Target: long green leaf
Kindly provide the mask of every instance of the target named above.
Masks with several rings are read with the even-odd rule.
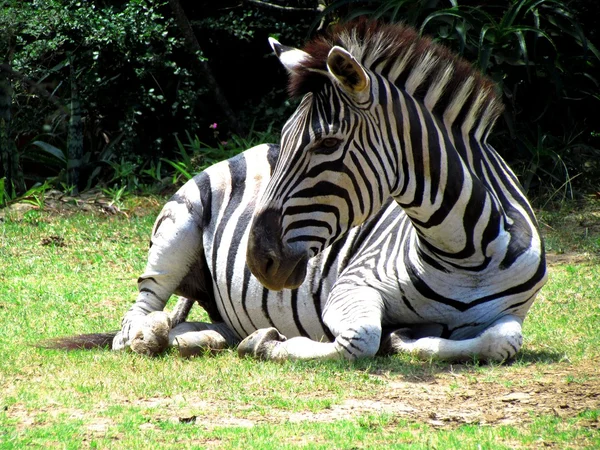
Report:
[[[169,160],[165,158],[161,158],[161,160],[167,163],[173,167],[179,174],[183,175],[186,180],[190,180],[193,176],[188,170],[187,172],[185,165],[180,162],[177,162]]]
[[[32,144],[40,148],[47,153],[55,157],[61,161],[65,163],[68,161],[63,151],[52,145],[46,142],[42,141],[34,141]]]
[[[521,54],[523,57],[529,82],[531,82],[531,74],[529,66],[529,57],[527,47],[524,36],[522,31],[515,31],[515,37],[516,35],[519,45]]]
[[[600,59],[600,53],[599,51],[592,42],[588,41],[587,42],[587,47],[594,55],[599,61]]]
[[[549,0],[520,0],[513,4],[505,14],[500,23],[501,28],[508,28],[512,26],[522,9],[524,8],[526,10],[522,13],[524,15],[534,9],[541,4],[546,2]]]
[[[446,18],[450,17],[456,19],[466,19],[466,14],[458,9],[451,8],[447,9],[438,11],[432,13],[426,17],[421,25],[420,30],[421,34],[423,32],[426,26],[431,20],[441,18]]]
[[[486,45],[485,42],[488,32],[491,28],[491,24],[485,24],[482,28],[480,33],[479,44],[479,66],[481,71],[485,73],[487,69],[489,63],[489,59],[491,54],[492,45]]]

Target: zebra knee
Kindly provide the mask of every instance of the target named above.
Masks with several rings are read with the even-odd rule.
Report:
[[[380,326],[363,326],[358,328],[352,328],[345,331],[336,337],[335,343],[339,353],[346,359],[351,360],[355,360],[360,358],[371,357],[375,356],[379,350],[380,346],[382,331]]]

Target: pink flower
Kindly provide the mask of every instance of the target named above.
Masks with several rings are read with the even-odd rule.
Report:
[[[209,128],[216,130],[218,126],[217,123],[212,123],[214,124],[209,125]]]

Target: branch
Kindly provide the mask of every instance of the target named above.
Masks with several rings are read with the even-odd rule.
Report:
[[[30,86],[30,88],[40,95],[53,104],[65,114],[70,116],[70,112],[57,97],[51,94],[45,89],[36,82],[23,74],[14,70],[7,64],[0,64],[0,72],[6,72],[10,77],[15,78]]]
[[[248,2],[263,8],[268,9],[289,13],[290,12],[319,12],[319,8],[315,9],[309,8],[303,8],[283,6],[266,2],[259,0],[245,0]]]
[[[203,54],[201,47],[196,37],[179,0],[168,0],[173,12],[174,16],[188,48],[194,57],[193,61],[204,77],[207,84],[214,97],[217,104],[228,119],[232,130],[239,135],[243,135],[243,130],[211,70],[207,62],[198,60],[198,56]]]

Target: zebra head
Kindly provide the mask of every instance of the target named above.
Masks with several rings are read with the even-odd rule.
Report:
[[[394,183],[395,170],[389,167],[393,162],[381,156],[381,105],[376,103],[378,81],[377,76],[362,65],[357,57],[345,48],[326,42],[306,51],[283,46],[273,39],[269,39],[274,51],[290,74],[290,89],[297,94],[305,94],[298,108],[283,127],[280,155],[270,181],[255,211],[248,244],[247,263],[253,274],[269,289],[295,288],[304,281],[308,260],[345,235],[350,228],[360,224],[377,211],[389,196],[390,188]]]

